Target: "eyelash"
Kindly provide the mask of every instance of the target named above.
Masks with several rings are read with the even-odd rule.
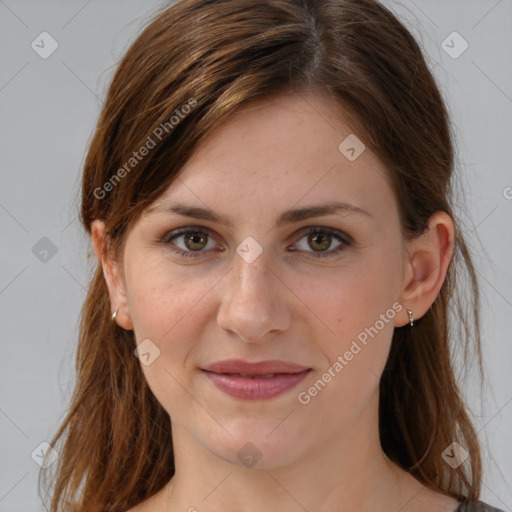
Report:
[[[341,243],[335,250],[314,252],[304,251],[309,255],[305,257],[320,258],[327,258],[335,256],[353,244],[351,237],[344,233],[335,229],[326,227],[309,227],[302,235],[299,240],[311,234],[324,234],[329,235],[335,238]],[[207,229],[200,227],[188,227],[178,229],[166,234],[160,241],[172,251],[182,257],[198,257],[206,251],[186,251],[172,246],[171,241],[189,233],[198,233],[205,234],[209,237],[213,238]]]

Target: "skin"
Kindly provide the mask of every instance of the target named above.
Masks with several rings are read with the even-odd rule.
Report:
[[[208,207],[231,220],[230,227],[210,220],[199,220],[163,210],[145,213],[129,230],[119,262],[106,253],[102,221],[94,220],[92,241],[109,289],[112,311],[119,309],[115,320],[122,328],[134,331],[137,344],[148,337],[161,353],[149,366],[141,366],[150,388],[171,417],[177,474],[165,488],[130,512],[260,510],[301,511],[454,511],[457,501],[423,486],[387,458],[380,447],[378,428],[378,383],[388,355],[394,328],[409,323],[407,308],[413,311],[415,320],[423,316],[438,295],[454,252],[454,225],[449,215],[438,211],[431,217],[428,231],[416,240],[406,241],[401,234],[397,205],[384,166],[367,147],[355,161],[349,161],[337,147],[352,132],[341,109],[320,93],[299,94],[289,94],[258,102],[232,116],[201,145],[176,179],[152,207],[163,207],[177,201],[200,207]],[[298,387],[270,400],[233,399],[216,388],[198,369],[210,363],[236,357],[257,361],[279,358],[314,369]],[[308,390],[366,328],[372,325],[396,303],[402,308],[306,406],[298,401],[298,393]],[[362,208],[370,215],[342,212],[305,219],[277,227],[276,220],[283,211],[337,200]],[[334,236],[308,237],[305,227],[330,227],[351,236],[355,243],[330,256],[342,242]],[[247,262],[235,250],[250,235],[263,250],[253,262]],[[175,229],[190,226],[207,234],[202,241],[181,236],[165,244],[158,242]],[[250,441],[262,456],[254,467],[245,467],[236,453]],[[184,258],[171,251],[171,245],[197,256]]]

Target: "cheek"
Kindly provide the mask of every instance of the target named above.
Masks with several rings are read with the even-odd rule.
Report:
[[[165,342],[176,337],[173,333],[179,333],[185,328],[194,330],[194,326],[198,324],[197,317],[200,313],[202,302],[220,279],[214,272],[202,273],[195,267],[182,267],[177,270],[175,265],[160,256],[140,263],[134,262],[130,278],[130,288],[129,305],[137,341],[141,337],[150,337],[161,343]]]
[[[307,394],[302,396],[302,400],[312,399],[306,407],[310,416],[325,420],[326,416],[336,410],[336,419],[332,422],[339,426],[359,415],[378,388],[378,383],[388,357],[394,328],[394,318],[397,312],[393,308],[393,299],[383,280],[373,279],[373,272],[368,272],[357,277],[347,271],[347,276],[330,282],[325,294],[329,299],[317,304],[322,312],[322,318],[336,334],[316,335],[316,347],[325,355],[325,367],[319,368],[313,381],[308,383],[309,388],[300,388]]]
[[[158,356],[148,365],[141,364],[147,383],[155,397],[174,420],[179,423],[190,414],[196,414],[187,391],[191,389],[190,361],[194,361],[194,351],[197,347],[197,340],[201,339],[201,332],[211,312],[208,308],[208,293],[213,291],[214,287],[219,280],[219,276],[198,275],[198,271],[191,267],[174,270],[169,262],[161,261],[155,262],[147,261],[132,273],[130,307],[137,345],[148,338],[158,348]]]
[[[302,279],[301,297],[309,308],[315,313],[325,326],[329,337],[347,340],[365,328],[373,325],[393,304],[398,296],[399,274],[399,266],[393,263],[386,265],[386,259],[381,257],[375,258],[370,254],[346,267],[334,269],[329,275],[320,277],[311,276]]]
[[[201,331],[208,320],[208,295],[219,281],[219,276],[213,273],[209,275],[198,275],[197,269],[183,267],[177,272],[169,262],[161,259],[157,261],[133,262],[129,277],[130,289],[129,304],[137,345],[151,341],[149,345],[152,354],[151,364],[144,365],[141,358],[142,369],[148,384],[154,395],[168,412],[173,411],[179,418],[179,411],[184,409],[190,398],[183,389],[190,387],[187,362],[194,359],[193,355],[197,342],[201,337]]]
[[[358,395],[364,392],[364,388],[373,387],[382,372],[388,356],[394,328],[394,321],[397,311],[401,306],[396,303],[399,281],[399,267],[395,262],[399,260],[381,252],[379,257],[370,253],[349,267],[333,272],[329,279],[325,280],[321,294],[318,284],[312,283],[309,288],[312,306],[329,330],[324,329],[327,335],[317,337],[317,343],[328,361],[325,371],[331,366],[331,373],[344,376],[340,379],[332,378],[333,386]],[[333,368],[335,361],[339,363]]]

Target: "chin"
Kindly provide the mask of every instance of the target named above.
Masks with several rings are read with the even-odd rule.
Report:
[[[235,425],[231,424],[225,424],[225,428],[231,435],[226,433],[222,438],[213,443],[211,439],[207,440],[210,450],[213,454],[229,463],[242,467],[261,469],[271,469],[293,463],[299,455],[298,447],[304,447],[304,436],[301,436],[298,428],[294,433],[291,424],[286,428],[278,421],[267,419],[254,420],[247,418],[244,420],[237,420]]]

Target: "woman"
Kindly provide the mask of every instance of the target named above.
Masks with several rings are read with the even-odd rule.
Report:
[[[480,358],[477,283],[471,257],[452,209],[453,149],[447,110],[417,43],[395,16],[374,0],[236,0],[226,1],[182,0],[159,13],[128,50],[114,76],[84,167],[81,220],[91,238],[98,265],[83,308],[77,360],[77,384],[70,411],[51,444],[62,440],[50,510],[140,512],[266,510],[440,512],[498,510],[478,501],[481,483],[480,447],[455,380],[450,354],[452,344],[472,344]],[[469,325],[459,291],[461,272],[466,270],[471,282],[474,327]]]

